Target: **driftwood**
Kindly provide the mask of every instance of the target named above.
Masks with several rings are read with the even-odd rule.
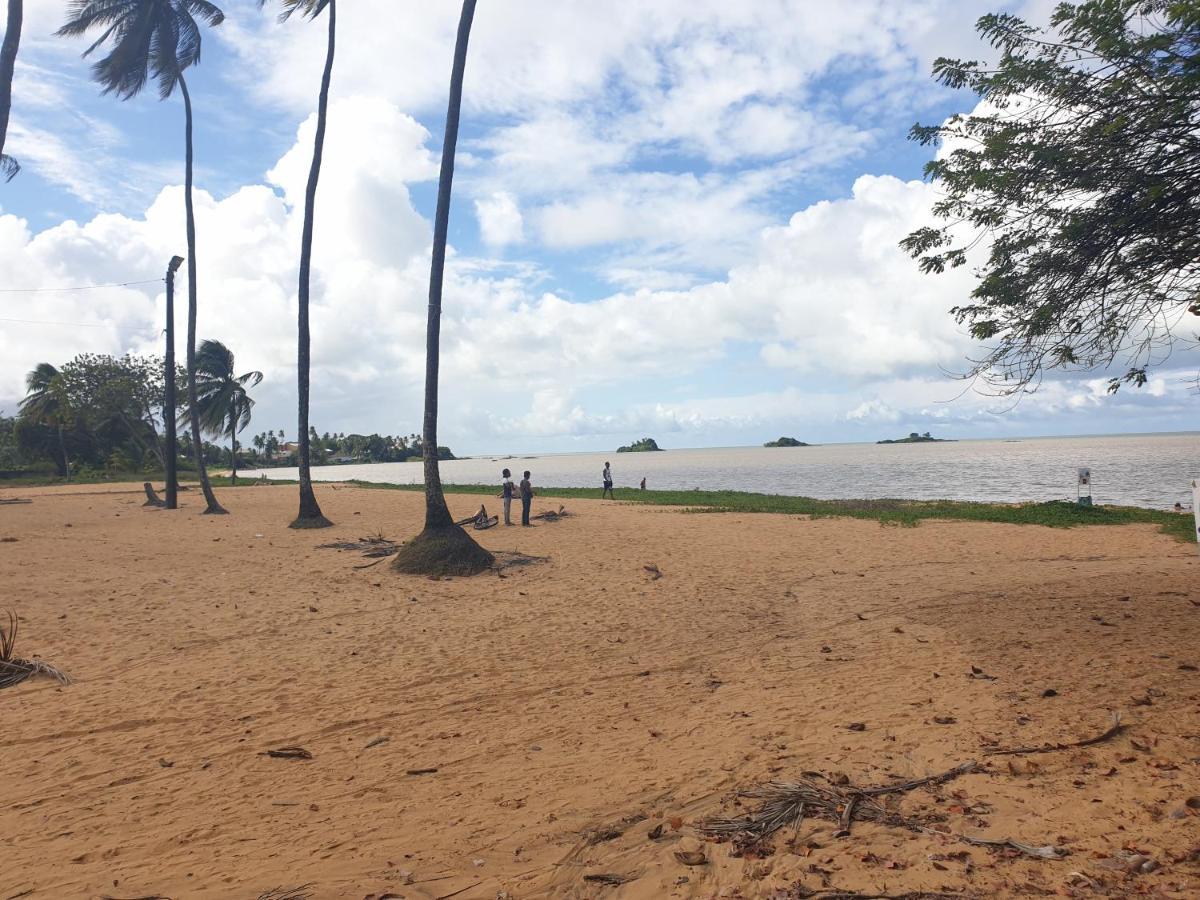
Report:
[[[23,498],[6,498],[4,499],[0,499],[0,505],[29,504],[33,502],[31,499]]]
[[[55,679],[65,685],[72,683],[70,677],[54,666],[37,659],[32,660],[15,657],[15,646],[18,629],[18,618],[14,612],[8,611],[9,626],[7,630],[0,624],[0,688],[11,687],[37,675],[44,675]]]
[[[555,521],[572,515],[561,504],[557,511],[551,510],[545,511],[535,515],[531,516],[531,520]]]
[[[457,521],[454,524],[460,527],[471,525],[474,530],[485,530],[495,526],[499,520],[499,516],[489,516],[486,511],[485,505],[481,504],[479,510],[473,515]]]
[[[1122,725],[1120,712],[1114,712],[1112,716],[1112,723],[1108,729],[1097,736],[1070,743],[1051,744],[1047,743],[1036,747],[998,748],[985,749],[983,754],[992,756],[999,755],[1023,755],[1037,753],[1077,749],[1101,743],[1110,739],[1123,731],[1128,726]]]
[[[144,482],[143,487],[146,494],[147,498],[143,506],[148,507],[165,508],[166,502],[158,496],[150,482]]]

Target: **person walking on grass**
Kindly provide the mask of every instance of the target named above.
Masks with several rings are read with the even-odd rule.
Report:
[[[530,527],[530,510],[532,501],[534,494],[530,480],[531,474],[527,469],[523,474],[523,478],[520,484],[520,493],[522,508],[522,526],[526,527]]]
[[[503,481],[502,486],[502,491],[498,496],[503,497],[503,505],[504,525],[509,526],[514,525],[511,521],[510,514],[511,505],[513,497],[515,491],[510,470],[506,467],[502,472]]]
[[[613,492],[613,477],[610,463],[606,461],[604,467],[602,474],[603,485],[602,500],[606,495],[611,499],[615,499]]]

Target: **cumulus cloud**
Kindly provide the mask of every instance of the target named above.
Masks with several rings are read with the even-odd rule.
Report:
[[[516,199],[512,194],[506,191],[496,191],[489,196],[475,199],[475,209],[483,240],[488,246],[498,248],[523,241],[523,218]]]
[[[1005,419],[1004,404],[972,394],[941,373],[960,368],[973,346],[946,313],[971,290],[968,269],[928,278],[897,248],[897,240],[928,217],[931,186],[874,173],[831,186],[817,179],[880,142],[881,124],[928,101],[927,56],[951,46],[970,56],[966,13],[949,0],[919,0],[899,10],[882,0],[828,7],[792,0],[745,4],[672,0],[650,5],[533,2],[480,9],[468,72],[467,113],[456,190],[455,225],[445,288],[442,335],[442,439],[459,450],[551,446],[656,433],[677,434],[676,444],[737,441],[752,431],[875,439],[879,429],[993,429],[1121,415],[1129,421],[1163,421],[1185,408],[1187,387],[1181,373],[1165,374],[1139,395],[1107,396],[1102,379],[1055,379]],[[432,183],[437,175],[437,147],[421,117],[434,124],[444,107],[455,16],[451,7],[432,3],[397,16],[388,0],[363,0],[341,11],[341,47],[318,203],[313,280],[313,422],[319,430],[409,432],[420,422]],[[198,195],[201,336],[226,340],[245,367],[265,370],[253,427],[293,430],[296,262],[315,121],[311,113],[323,49],[321,29],[256,16],[248,3],[221,28],[218,39],[238,57],[259,101],[287,113],[289,141],[263,169]],[[71,80],[39,79],[45,57],[22,68],[30,116],[15,121],[16,146],[39,172],[100,210],[152,183],[151,198],[124,216],[103,211],[38,229],[11,213],[0,215],[0,286],[49,288],[160,278],[167,259],[184,249],[179,163],[129,162],[129,136],[61,109],[80,87]],[[163,286],[154,283],[95,291],[0,295],[8,321],[0,331],[0,408],[13,410],[29,367],[82,352],[158,351],[161,337]],[[584,286],[547,277],[560,259],[569,259],[596,280]],[[937,29],[951,20],[966,30],[947,37]],[[97,152],[80,158],[85,131]]]

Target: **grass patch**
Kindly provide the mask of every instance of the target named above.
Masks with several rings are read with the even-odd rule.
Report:
[[[1192,516],[1137,507],[1111,506],[1081,507],[1069,501],[1057,501],[1010,504],[940,500],[930,501],[891,499],[859,500],[824,500],[802,497],[731,491],[671,491],[626,489],[618,502],[678,506],[691,513],[771,513],[820,517],[846,517],[877,520],[883,524],[913,527],[924,519],[977,521],[1065,528],[1088,525],[1156,524],[1165,533],[1184,541],[1194,541]],[[538,489],[538,496],[568,499],[600,499],[600,488],[562,488],[544,487]],[[446,484],[446,493],[493,495],[499,492],[496,486],[475,484],[456,485]],[[423,485],[385,484],[353,480],[347,483],[364,488],[423,492]]]

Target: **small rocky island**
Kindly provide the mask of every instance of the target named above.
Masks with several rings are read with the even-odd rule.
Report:
[[[628,445],[618,447],[616,452],[620,453],[631,452],[646,452],[661,451],[655,440],[649,437],[645,437]]]
[[[888,439],[875,442],[878,444],[900,444],[915,443],[938,442],[955,442],[951,439],[941,439],[932,437],[928,431],[922,434],[913,431],[908,437],[899,439]]]
[[[810,446],[808,443],[798,440],[792,437],[780,437],[778,439],[764,443],[763,447],[805,447]]]

